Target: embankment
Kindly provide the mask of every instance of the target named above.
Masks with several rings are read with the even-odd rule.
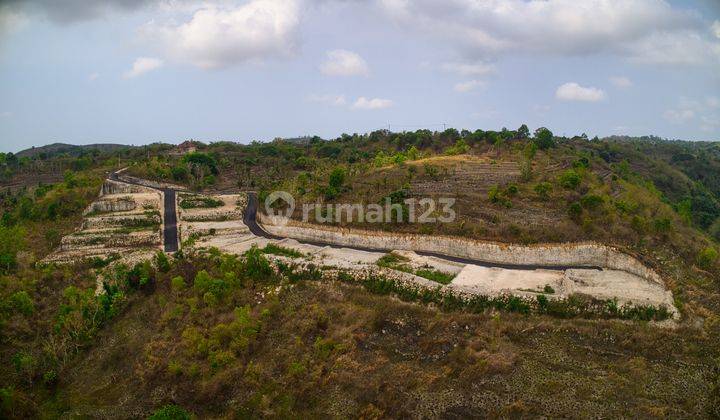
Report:
[[[654,282],[663,285],[664,283],[658,274],[635,258],[612,247],[595,243],[516,245],[487,242],[464,238],[431,235],[403,234],[353,229],[291,221],[287,225],[275,224],[271,218],[258,212],[257,219],[262,228],[273,235],[295,239],[299,241],[319,242],[343,246],[384,250],[409,250],[434,253],[486,262],[490,264],[531,265],[552,267],[557,266],[595,267],[624,271]]]

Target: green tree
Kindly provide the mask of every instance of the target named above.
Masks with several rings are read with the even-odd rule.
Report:
[[[530,133],[529,129],[526,124],[522,124],[517,130],[517,137],[521,139],[529,138],[530,137]]]
[[[24,248],[24,237],[25,233],[23,229],[17,226],[13,227],[6,227],[0,226],[0,272],[7,272],[15,268],[17,264],[16,254]]]
[[[544,127],[540,127],[534,132],[535,142],[540,150],[546,150],[554,146],[555,146],[555,142],[553,134],[550,130]]]
[[[179,406],[173,404],[169,404],[164,406],[153,413],[149,418],[149,420],[190,420],[191,418],[190,414],[186,410]]]

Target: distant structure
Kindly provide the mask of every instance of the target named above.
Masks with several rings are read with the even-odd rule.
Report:
[[[186,155],[184,154],[192,153],[197,151],[197,142],[192,140],[188,140],[180,144],[174,149],[169,152],[169,154],[177,156]]]

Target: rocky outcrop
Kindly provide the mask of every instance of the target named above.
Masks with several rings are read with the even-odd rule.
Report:
[[[612,247],[596,243],[523,245],[512,245],[462,238],[442,236],[369,231],[316,225],[293,221],[285,225],[274,224],[272,218],[258,213],[258,221],[267,232],[282,237],[288,237],[301,241],[320,242],[353,247],[390,250],[409,250],[434,253],[470,259],[495,264],[521,265],[594,267],[623,271],[660,284],[664,284],[660,276],[635,258]]]

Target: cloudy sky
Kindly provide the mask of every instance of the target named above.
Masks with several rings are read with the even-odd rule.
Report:
[[[248,141],[316,134],[326,137],[389,127],[393,130],[440,129],[445,124],[459,128],[515,128],[525,122],[532,128],[547,126],[558,134],[615,135],[656,135],[693,140],[720,140],[720,0],[105,0],[0,0],[0,152],[60,141],[70,143],[117,142],[135,144],[163,141],[176,143],[186,139]]]

